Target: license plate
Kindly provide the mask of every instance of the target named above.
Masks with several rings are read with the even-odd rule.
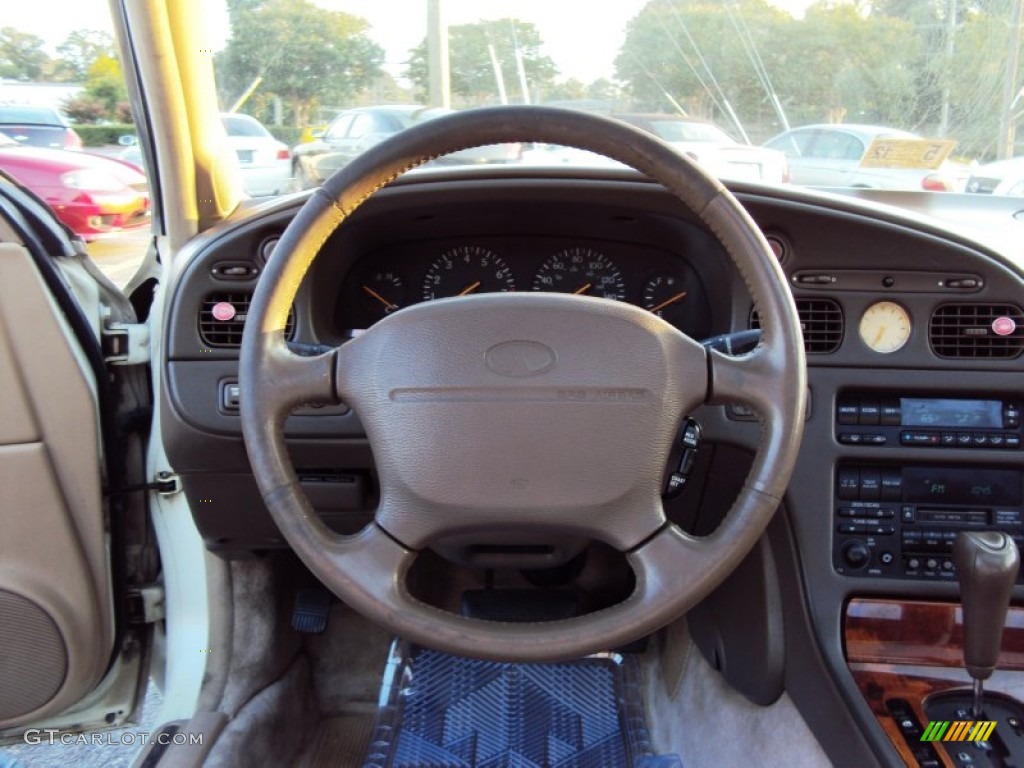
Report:
[[[253,162],[253,158],[254,150],[236,150],[239,161],[244,164],[250,164]]]
[[[734,179],[754,181],[758,181],[762,179],[761,166],[757,163],[730,163],[728,167],[730,176]]]

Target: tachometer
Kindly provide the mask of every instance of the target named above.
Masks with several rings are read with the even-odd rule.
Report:
[[[449,297],[461,296],[477,293],[515,291],[515,284],[511,270],[502,258],[489,249],[479,246],[459,246],[446,251],[431,264],[426,273],[423,285],[423,299],[427,301]]]
[[[587,295],[621,301],[625,299],[625,285],[620,271],[608,257],[593,249],[582,247],[575,247],[560,251],[550,256],[539,268],[533,282],[533,290]]]

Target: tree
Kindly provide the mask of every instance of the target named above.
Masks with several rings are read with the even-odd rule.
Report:
[[[0,31],[0,77],[23,81],[33,81],[41,78],[49,62],[49,57],[43,50],[44,40],[38,36],[20,31],[12,27],[3,27]]]
[[[59,56],[53,65],[52,79],[61,82],[83,82],[88,76],[90,68],[98,58],[117,59],[117,50],[114,39],[109,33],[97,30],[75,30],[56,49]]]
[[[638,107],[668,111],[677,103],[696,116],[709,117],[731,127],[730,105],[754,140],[761,140],[782,129],[761,75],[766,74],[792,125],[815,122],[876,122],[913,129],[930,94],[922,98],[922,44],[912,23],[879,13],[868,13],[862,5],[825,0],[811,7],[801,21],[770,6],[763,0],[742,0],[738,3],[713,3],[696,0],[652,0],[628,25],[626,38],[616,62],[617,72]],[[752,60],[756,57],[764,67],[760,75]]]
[[[553,84],[558,71],[551,58],[542,53],[543,44],[537,28],[531,23],[509,18],[452,26],[448,29],[451,91],[471,106],[497,102],[499,93],[490,52],[493,45],[510,103],[524,101],[516,60],[517,47],[522,60],[528,87],[548,90]],[[405,74],[423,94],[428,90],[427,45],[425,41],[412,50]]]
[[[384,50],[367,35],[368,22],[347,13],[324,10],[306,0],[233,0],[228,6],[233,32],[226,48],[216,61],[221,90],[225,106],[232,104],[259,77],[259,95],[280,97],[291,111],[296,126],[306,126],[311,111],[319,104],[344,104],[373,83],[380,73]]]

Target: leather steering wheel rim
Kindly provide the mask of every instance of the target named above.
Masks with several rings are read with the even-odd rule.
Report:
[[[785,491],[797,457],[803,426],[806,386],[805,361],[798,316],[784,276],[757,227],[733,196],[697,165],[656,138],[630,126],[588,114],[544,107],[497,107],[457,113],[407,129],[359,156],[314,192],[285,231],[257,287],[245,327],[240,355],[241,423],[250,462],[263,499],[286,540],[315,575],[342,600],[382,626],[430,648],[483,658],[529,661],[566,659],[622,645],[671,622],[710,592],[739,564],[766,528]],[[519,141],[567,145],[604,155],[635,168],[663,185],[707,225],[732,259],[761,312],[763,338],[756,350],[738,358],[710,351],[643,310],[616,302],[545,294],[495,294],[415,305],[384,319],[355,340],[315,358],[290,353],[283,337],[287,316],[302,279],[326,240],[371,194],[410,169],[442,155],[482,145]],[[472,620],[421,603],[403,583],[418,550],[444,534],[476,529],[519,530],[532,526],[592,535],[621,549],[634,569],[637,585],[628,599],[608,608],[567,620],[523,624]],[[761,416],[761,439],[748,477],[717,531],[699,540],[666,521],[660,501],[662,471],[676,426],[697,404],[742,402]],[[285,448],[283,426],[289,412],[300,403],[340,401],[350,403],[363,421],[381,476],[381,505],[372,523],[352,537],[335,534],[320,521],[302,490]],[[463,448],[446,437],[456,423],[483,445],[477,474],[490,472],[495,459],[547,427],[536,461],[522,456],[523,478],[499,478],[493,500],[483,495],[472,475],[448,483],[444,456]],[[602,350],[600,337],[628,346],[635,358],[621,364],[607,357],[610,373],[600,380],[570,351],[580,344],[593,355]],[[504,367],[501,350],[511,344],[518,355],[540,356],[538,365],[524,373]],[[593,461],[613,462],[597,468],[594,494],[571,473],[588,472]],[[595,443],[618,429],[628,450],[617,453]],[[474,424],[492,411],[502,426],[500,438]],[[425,452],[436,444],[439,469],[431,473]],[[651,446],[640,444],[641,427],[656,436]],[[585,433],[573,443],[565,434],[578,428]],[[549,441],[562,453],[544,453]]]

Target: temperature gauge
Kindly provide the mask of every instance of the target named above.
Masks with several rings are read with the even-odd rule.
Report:
[[[401,277],[391,270],[379,270],[368,275],[365,281],[359,285],[359,290],[365,304],[376,319],[380,319],[396,311],[402,307],[405,295],[405,289]]]

